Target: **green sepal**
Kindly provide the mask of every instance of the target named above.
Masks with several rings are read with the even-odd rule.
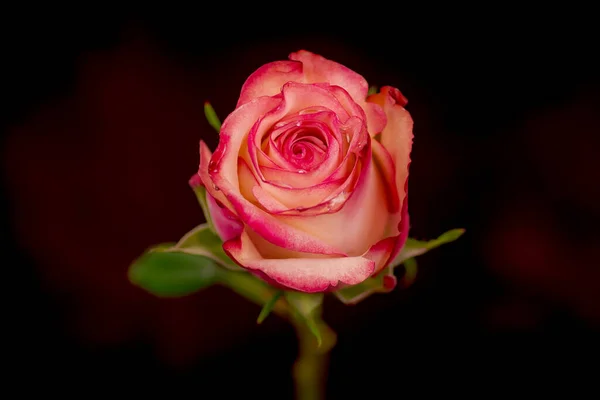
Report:
[[[277,302],[283,294],[283,291],[279,291],[274,294],[272,298],[264,304],[259,315],[257,319],[257,323],[260,324],[264,321],[274,308]]]
[[[304,324],[315,337],[317,341],[317,345],[320,347],[323,340],[323,335],[321,331],[319,320],[321,314],[318,311],[322,305],[324,297],[324,293],[305,293],[293,291],[286,291],[284,294],[285,298],[290,306],[295,317],[299,322]]]
[[[409,258],[403,261],[402,265],[404,266],[405,271],[401,281],[403,287],[408,287],[413,284],[416,279],[418,268],[416,259],[414,258]]]
[[[429,241],[421,241],[414,239],[408,238],[403,248],[390,265],[377,275],[369,278],[361,283],[356,285],[345,287],[334,292],[334,295],[341,301],[346,304],[355,304],[363,300],[374,293],[387,293],[394,289],[397,280],[394,274],[395,268],[400,265],[404,266],[405,271],[400,283],[404,287],[410,286],[416,278],[417,270],[417,266],[416,257],[444,244],[457,240],[465,231],[464,229],[454,229],[444,233],[437,238]]]
[[[406,260],[423,254],[444,244],[452,242],[458,239],[466,231],[463,229],[454,229],[444,233],[435,239],[427,241],[422,241],[410,238],[408,238],[402,249],[391,264],[392,267],[398,266]]]
[[[369,278],[359,284],[345,287],[334,292],[334,295],[345,304],[354,305],[374,293],[386,293],[391,291],[395,286],[396,280],[394,273],[393,268],[388,267],[375,276]]]
[[[213,221],[209,211],[207,200],[207,193],[206,189],[203,185],[199,185],[192,188],[200,205],[207,224],[210,230],[216,234],[216,229]]]
[[[168,251],[172,244],[161,244],[150,249],[133,262],[128,271],[128,278],[134,284],[159,297],[180,297],[188,295],[211,285],[217,281],[219,268],[213,260],[207,257]]]
[[[211,104],[207,101],[204,104],[204,112],[208,122],[219,134],[221,127],[221,123],[214,109]]]
[[[211,230],[208,223],[199,225],[190,231],[185,235],[173,246],[164,250],[171,252],[180,252],[188,254],[203,256],[211,259],[220,265],[228,269],[238,271],[242,270],[224,251],[222,247],[223,242],[218,235]]]
[[[368,96],[372,95],[377,94],[379,89],[378,88],[377,86],[370,86],[367,94]]]

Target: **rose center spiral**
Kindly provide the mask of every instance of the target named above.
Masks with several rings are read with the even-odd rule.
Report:
[[[282,157],[288,165],[288,167],[294,168],[304,172],[309,171],[324,161],[327,153],[328,143],[327,137],[320,127],[309,124],[304,124],[300,122],[296,122],[289,125],[284,129],[272,132],[270,139],[271,143],[275,145],[276,150]]]

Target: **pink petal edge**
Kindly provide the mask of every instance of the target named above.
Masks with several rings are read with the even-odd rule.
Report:
[[[259,68],[247,78],[242,87],[236,108],[258,97],[265,96],[272,96],[277,94],[281,91],[281,87],[286,83],[290,81],[303,81],[302,63],[295,61],[276,61],[264,65]]]
[[[240,236],[224,243],[223,248],[228,255],[241,266],[251,271],[263,274],[278,284],[290,289],[308,293],[324,292],[335,289],[341,285],[354,285],[362,282],[372,274],[375,268],[375,261],[363,257],[307,258],[264,259],[251,242],[244,231]]]
[[[304,50],[300,50],[289,55],[289,59],[302,62],[304,78],[306,83],[322,83],[324,82],[342,87],[353,97],[355,101],[360,103],[366,98],[368,90],[368,84],[364,77],[354,71],[343,65],[311,52]]]

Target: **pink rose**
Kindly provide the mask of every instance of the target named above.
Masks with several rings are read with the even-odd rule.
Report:
[[[397,88],[383,87],[380,93],[367,97],[368,85],[363,77],[344,66],[307,51],[290,54],[289,61],[276,61],[260,67],[244,83],[236,108],[222,124],[218,146],[213,155],[204,142],[200,142],[200,166],[198,174],[207,191],[207,201],[217,232],[224,242],[223,249],[239,265],[276,286],[305,292],[322,292],[360,283],[380,271],[390,263],[405,243],[409,229],[407,207],[407,183],[413,135],[411,115],[403,108],[407,101]]]

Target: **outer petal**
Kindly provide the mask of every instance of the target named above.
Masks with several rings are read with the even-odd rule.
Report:
[[[289,54],[289,59],[302,62],[304,77],[306,83],[328,83],[332,85],[342,86],[353,98],[358,104],[362,103],[367,96],[368,90],[368,83],[361,75],[338,63],[327,59],[319,55],[303,50]]]
[[[207,203],[209,211],[218,234],[224,242],[240,235],[243,229],[243,225],[235,215],[226,207],[218,204],[214,197],[207,193]]]
[[[397,188],[395,177],[395,168],[394,161],[388,151],[384,148],[382,144],[373,139],[372,144],[373,158],[377,167],[381,173],[388,187],[386,193],[388,209],[391,213],[397,213],[400,207],[399,192]]]
[[[396,257],[403,247],[407,240],[410,227],[410,221],[408,211],[408,198],[406,198],[403,204],[403,207],[401,213],[401,219],[398,225],[398,229],[400,233],[398,239],[386,265],[390,262]]]
[[[304,258],[264,259],[244,231],[239,237],[226,242],[223,246],[224,251],[241,266],[261,275],[265,275],[282,286],[299,291],[310,293],[327,291],[337,287],[341,284],[354,285],[360,283],[366,279],[374,272],[375,262],[365,257]]]
[[[373,274],[374,275],[380,271],[392,260],[391,256],[395,250],[397,246],[398,240],[401,238],[397,237],[389,237],[381,240],[372,246],[363,256],[364,257],[373,260],[375,263],[375,268]]]
[[[385,128],[382,132],[380,141],[383,146],[389,153],[394,161],[396,185],[399,191],[400,202],[403,202],[406,196],[405,186],[408,178],[410,160],[413,138],[412,127],[413,129],[413,122],[411,117],[407,110],[402,106],[406,104],[406,98],[402,95],[398,89],[387,86],[382,88],[380,93],[369,97],[367,101],[378,104],[383,107],[387,117],[387,124]]]
[[[282,97],[278,96],[272,97],[261,97],[244,104],[235,110],[226,118],[221,127],[219,143],[213,155],[207,168],[208,173],[212,179],[217,175],[222,179],[226,179],[234,187],[238,187],[237,164],[238,155],[242,146],[245,142],[252,127],[265,115],[282,105]]]
[[[262,66],[249,76],[242,87],[240,96],[236,108],[243,104],[248,102],[258,97],[265,96],[272,96],[278,94],[284,84],[290,81],[299,82],[303,81],[302,63],[294,61],[276,61]]]
[[[243,196],[240,192],[238,172],[238,155],[251,127],[263,115],[282,105],[282,96],[260,97],[242,105],[229,115],[221,127],[219,144],[212,157],[208,167],[208,173],[214,184],[219,190],[213,189],[216,193],[220,191],[227,199],[234,213],[244,223],[273,243],[287,249],[301,251],[309,253],[345,255],[343,252],[308,233],[286,225],[272,215],[262,210]]]
[[[371,162],[371,152],[369,148],[362,160],[362,170],[354,190],[350,192],[341,192],[337,198],[331,199],[331,206],[336,207],[336,203],[345,202],[339,212],[328,214],[324,214],[309,218],[299,216],[279,217],[285,222],[302,230],[313,232],[325,242],[344,251],[347,255],[361,255],[369,248],[372,243],[384,237],[385,230],[390,215],[384,203],[386,196],[386,189],[382,177]]]
[[[232,210],[231,206],[227,200],[223,193],[215,189],[215,186],[209,174],[208,168],[212,155],[210,150],[204,141],[200,141],[200,162],[199,169],[197,174],[205,187],[208,193],[214,198],[222,203],[227,205]]]
[[[385,113],[381,106],[377,104],[368,102],[364,102],[362,105],[366,115],[368,131],[371,136],[375,136],[377,134],[382,132],[385,127],[387,123],[387,118]]]
[[[241,195],[238,189],[231,185],[231,183],[219,176],[212,176],[215,183],[220,186],[222,190],[234,208],[235,212],[244,223],[266,239],[268,241],[278,246],[291,250],[317,254],[340,255],[346,255],[343,251],[313,235],[292,226],[287,225],[279,219],[259,208]]]

